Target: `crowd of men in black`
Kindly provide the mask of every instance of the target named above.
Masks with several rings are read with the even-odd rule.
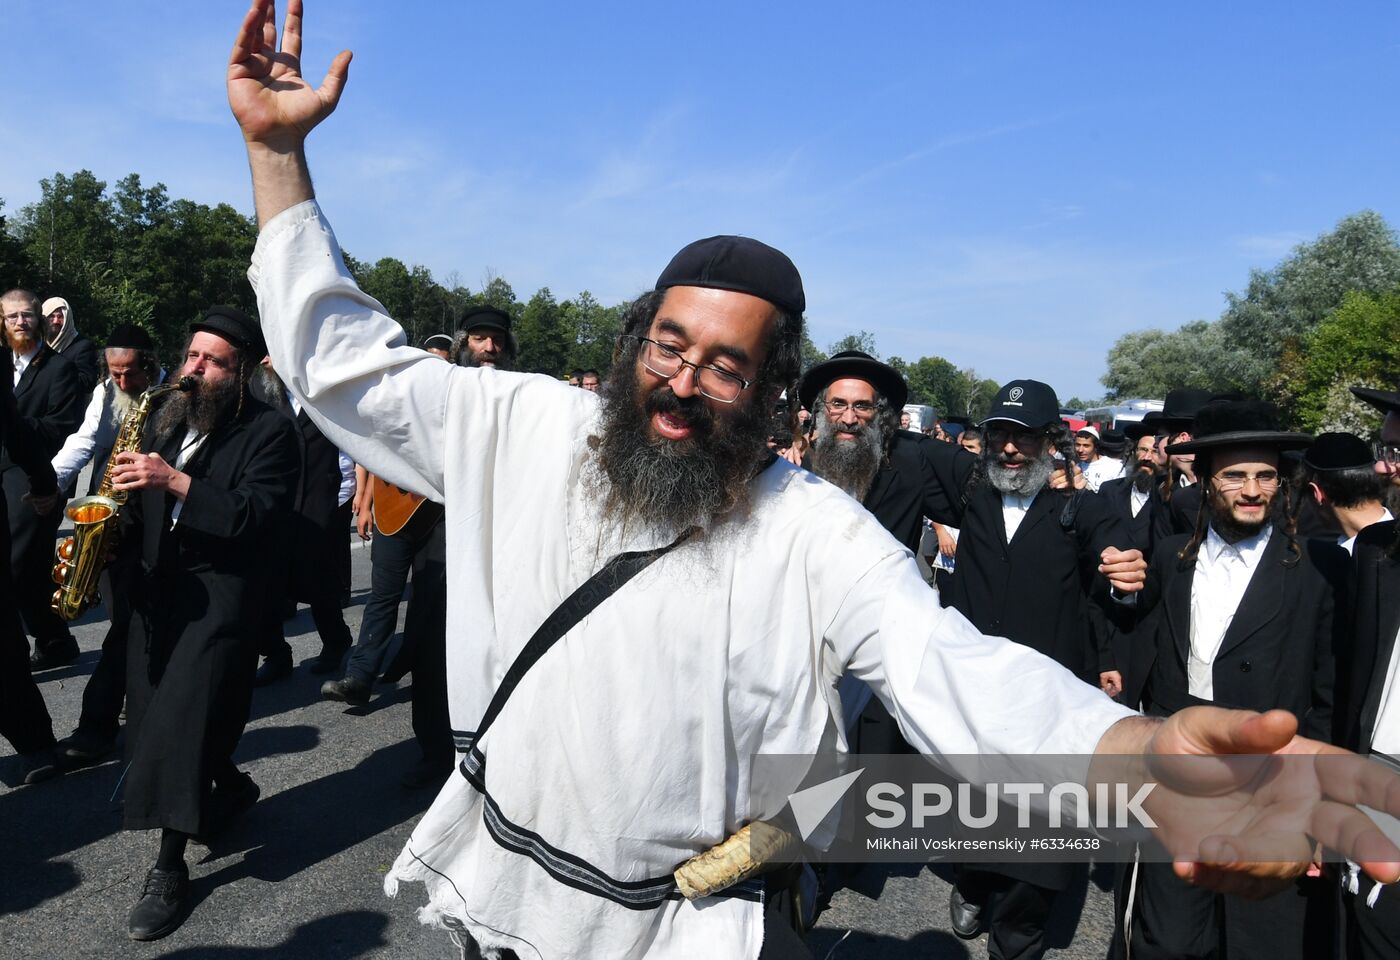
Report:
[[[323,647],[310,664],[326,700],[365,704],[378,678],[413,674],[413,728],[424,755],[402,778],[411,789],[441,783],[456,756],[448,719],[444,643],[446,561],[441,506],[365,474],[323,437],[267,364],[259,326],[234,308],[214,307],[193,322],[178,376],[196,380],[158,409],[140,449],[109,458],[122,423],[142,393],[163,379],[152,340],[139,326],[118,326],[101,349],[80,334],[67,302],[14,289],[0,296],[13,379],[0,392],[0,468],[5,494],[0,550],[0,730],[22,757],[26,784],[111,755],[126,715],[125,826],[161,829],[160,853],[129,924],[135,939],[163,937],[182,922],[185,843],[214,834],[258,799],[258,786],[231,763],[254,689],[293,671],[282,618],[298,602],[308,603]],[[1194,704],[1292,711],[1305,734],[1385,759],[1400,755],[1400,702],[1394,646],[1400,627],[1400,533],[1388,507],[1400,490],[1400,393],[1358,388],[1353,392],[1385,415],[1378,444],[1341,432],[1312,437],[1284,430],[1267,402],[1180,388],[1140,421],[1069,427],[1051,386],[1024,378],[1004,385],[982,423],[946,418],[912,430],[900,373],[854,350],[811,368],[772,426],[771,448],[848,492],[927,565],[930,583],[980,630],[1037,648],[1117,700],[1160,717]],[[1258,901],[1200,891],[1177,878],[1170,866],[1145,861],[1119,870],[1113,954],[1147,957],[1391,957],[1400,955],[1400,895],[1355,872],[1322,865],[1283,893]],[[85,691],[78,729],[58,742],[33,675],[74,661],[79,649],[66,623],[49,608],[55,537],[81,468],[91,463],[90,494],[104,481],[129,494],[118,548],[101,587],[111,626]],[[987,933],[994,958],[1039,957],[1056,897],[1076,880],[1076,865],[1022,863],[961,869],[951,901],[951,928],[965,939]],[[453,364],[509,368],[517,352],[507,313],[486,306],[469,312],[454,335],[435,334],[420,346]],[[868,697],[846,705],[851,749],[874,754],[907,750],[887,712]],[[360,537],[372,540],[372,584],[357,639],[346,626],[351,518]],[[1099,569],[1107,552],[1136,549],[1152,561],[1142,594],[1119,597]],[[413,584],[400,655],[389,664],[390,642],[411,572]],[[217,497],[203,481],[236,470],[247,495]],[[586,390],[606,389],[596,370],[572,370],[568,381]],[[242,626],[245,610],[261,610],[255,631]]]

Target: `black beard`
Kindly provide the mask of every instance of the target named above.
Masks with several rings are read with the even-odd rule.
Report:
[[[1127,470],[1133,487],[1137,492],[1145,494],[1149,492],[1158,481],[1158,477],[1155,462],[1138,460],[1135,456],[1128,460]]]
[[[168,438],[181,428],[193,429],[197,434],[207,434],[214,429],[239,399],[241,384],[235,379],[231,379],[218,386],[211,386],[201,377],[195,376],[195,388],[167,395],[156,412],[153,427],[160,438]]]
[[[766,453],[769,415],[759,403],[739,401],[733,418],[718,417],[699,395],[680,399],[664,384],[643,396],[634,364],[624,363],[610,380],[612,387],[602,394],[602,436],[594,440],[598,463],[609,482],[603,513],[627,529],[637,523],[653,529],[683,530],[748,505],[750,482]],[[650,420],[655,413],[683,414],[692,433],[680,441],[653,437],[650,432]],[[754,385],[752,396],[761,396],[762,383]]]
[[[838,425],[822,414],[818,419],[815,438],[811,453],[813,467],[819,476],[838,487],[858,501],[863,501],[882,463],[885,440],[884,432],[876,423],[856,423],[851,429],[855,436],[854,441],[837,439]]]
[[[1258,534],[1271,522],[1271,509],[1265,509],[1260,520],[1252,522],[1246,522],[1236,519],[1222,497],[1212,493],[1207,495],[1207,501],[1211,525],[1220,537],[1228,543],[1234,544]]]
[[[1048,451],[1036,459],[1025,461],[1025,466],[1012,470],[1005,467],[1002,454],[989,451],[984,456],[987,480],[1001,493],[1023,496],[1030,496],[1039,492],[1048,482],[1056,467],[1056,461]]]

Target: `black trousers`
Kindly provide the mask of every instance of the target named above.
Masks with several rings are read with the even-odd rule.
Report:
[[[351,648],[352,637],[344,619],[341,603],[342,588],[336,541],[348,542],[349,502],[335,513],[338,521],[329,527],[322,527],[294,514],[286,522],[278,551],[284,559],[284,569],[280,571],[280,594],[266,605],[259,633],[258,653],[266,657],[284,655],[290,657],[290,647],[285,638],[282,616],[283,605],[300,601],[309,604],[313,621],[325,649],[345,651]]]
[[[79,734],[96,740],[113,741],[119,732],[121,710],[125,700],[128,638],[130,627],[131,611],[128,592],[131,568],[126,569],[108,570],[101,575],[100,589],[110,615],[110,625],[102,645],[101,654],[83,692],[81,712],[77,728]]]
[[[1018,879],[965,866],[959,871],[957,888],[969,903],[983,905],[989,911],[984,914],[989,932],[988,955],[995,960],[1036,960],[1044,955],[1046,928],[1057,891]]]
[[[0,593],[0,732],[11,744],[17,753],[25,754],[53,746],[52,723],[42,696],[31,674],[29,663],[29,647],[16,606],[10,597]],[[0,587],[8,587],[10,581],[8,531],[4,502],[0,500]]]
[[[445,571],[445,528],[442,521],[434,525],[414,559],[413,570],[413,589],[405,619],[405,644],[410,644],[413,668],[412,693],[412,725],[425,758],[450,764],[455,754],[448,708],[445,641],[445,625],[447,597]]]
[[[29,477],[16,467],[10,467],[1,474],[8,513],[9,545],[8,557],[10,574],[6,579],[26,631],[35,638],[36,649],[40,651],[75,643],[67,624],[49,607],[56,587],[52,579],[56,535],[63,516],[62,510],[57,508],[49,515],[41,517],[22,499],[29,491]]]

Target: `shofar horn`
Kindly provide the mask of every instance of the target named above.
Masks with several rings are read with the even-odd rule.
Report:
[[[745,826],[721,843],[687,861],[675,870],[673,876],[681,893],[689,900],[711,896],[766,870],[776,862],[787,862],[784,858],[798,845],[797,837],[781,827],[766,821],[756,821]]]

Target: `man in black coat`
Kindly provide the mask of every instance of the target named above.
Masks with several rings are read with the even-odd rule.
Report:
[[[1281,431],[1272,405],[1251,401],[1210,403],[1198,415],[1193,440],[1167,447],[1172,455],[1192,455],[1204,498],[1204,517],[1195,534],[1169,537],[1158,544],[1142,605],[1150,612],[1137,647],[1152,656],[1143,701],[1148,714],[1166,717],[1188,706],[1207,704],[1252,711],[1283,709],[1294,713],[1302,735],[1327,741],[1331,734],[1336,635],[1343,622],[1333,611],[1345,588],[1347,556],[1335,543],[1297,540],[1291,516],[1279,522],[1275,500],[1288,500],[1280,470],[1280,451],[1308,446],[1309,436]],[[1134,958],[1269,957],[1275,960],[1320,956],[1332,928],[1331,903],[1319,878],[1303,878],[1281,893],[1259,901],[1209,893],[1179,880],[1170,864],[1144,859],[1137,866],[1131,922],[1131,954]]]
[[[984,480],[971,495],[960,529],[956,568],[946,600],[984,633],[1000,635],[1050,656],[1092,685],[1103,686],[1111,679],[1101,667],[1094,620],[1116,620],[1128,615],[1132,607],[1111,597],[1111,588],[1123,594],[1140,589],[1146,565],[1139,550],[1120,550],[1129,543],[1127,533],[1104,499],[1076,486],[1076,477],[1053,489],[1050,483],[1058,468],[1052,449],[1052,432],[1060,427],[1059,402],[1050,386],[1033,380],[1016,380],[1001,387],[983,424],[987,439],[983,455]],[[1056,894],[1072,885],[1077,865],[1052,863],[1012,863],[962,868],[950,902],[954,932],[968,939],[989,928],[988,953],[993,958],[1035,958],[1043,954],[1045,929]]]
[[[59,297],[49,297],[43,304],[41,309],[44,320],[44,339],[54,351],[65,357],[79,372],[83,393],[91,393],[101,378],[101,357],[96,343],[79,332],[73,312],[66,299]]]
[[[255,678],[260,687],[292,672],[292,655],[283,630],[283,605],[307,602],[323,647],[310,666],[314,675],[337,671],[344,655],[351,647],[352,639],[340,608],[342,585],[339,573],[338,549],[348,542],[351,496],[340,502],[343,478],[339,450],[318,431],[303,408],[294,402],[265,357],[250,384],[253,394],[288,418],[294,426],[300,466],[295,479],[292,509],[277,523],[282,565],[279,599],[266,605],[259,651],[265,659]]]
[[[192,334],[179,375],[196,377],[196,390],[169,395],[154,414],[139,453],[121,453],[112,473],[116,489],[129,491],[122,541],[126,561],[138,564],[132,599],[132,625],[128,653],[128,767],[125,777],[124,825],[129,829],[162,829],[160,852],[129,919],[129,936],[142,941],[166,936],[182,923],[190,901],[184,848],[189,837],[207,835],[257,800],[258,787],[230,760],[248,717],[256,655],[254,634],[265,598],[274,522],[289,507],[297,468],[296,442],[290,421],[247,394],[247,381],[265,349],[258,325],[234,308],[216,306],[190,325]]]
[[[1151,556],[1153,544],[1153,518],[1162,505],[1154,495],[1154,489],[1159,482],[1159,472],[1154,454],[1155,440],[1151,422],[1127,425],[1123,432],[1134,445],[1132,455],[1128,461],[1125,476],[1104,482],[1099,489],[1099,496],[1108,502],[1113,512],[1124,525],[1128,538],[1127,546],[1142,551],[1145,556]]]
[[[34,439],[36,453],[47,460],[53,457],[81,421],[87,396],[76,368],[42,341],[40,303],[32,292],[15,289],[0,296],[7,342],[12,352],[13,388],[16,419]],[[0,483],[4,487],[9,516],[11,574],[5,585],[12,590],[27,631],[35,637],[36,652],[31,662],[35,670],[72,662],[78,656],[78,646],[65,622],[49,608],[55,587],[52,578],[56,532],[63,515],[57,508],[40,517],[24,500],[30,489],[29,476],[6,455],[0,457]]]
[[[0,590],[0,731],[21,758],[23,783],[35,783],[53,776],[58,771],[51,720],[29,668],[29,649],[13,594]],[[21,508],[33,512],[32,503],[37,502],[52,509],[57,499],[58,491],[53,469],[41,452],[35,433],[16,413],[11,381],[3,380],[0,384],[0,452],[16,470],[30,479],[30,501]],[[0,499],[0,584],[10,584],[7,509],[6,502]],[[0,357],[13,365],[13,358],[8,348],[0,347]]]

